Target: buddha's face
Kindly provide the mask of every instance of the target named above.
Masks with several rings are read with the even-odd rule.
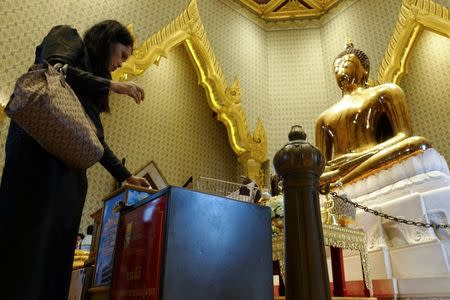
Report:
[[[354,54],[348,54],[336,59],[334,63],[334,70],[336,79],[339,86],[342,90],[351,88],[362,84],[363,79],[367,73],[367,72],[363,67],[358,57]]]

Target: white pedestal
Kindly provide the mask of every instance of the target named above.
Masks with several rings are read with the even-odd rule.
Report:
[[[369,263],[371,267],[371,279],[391,279],[397,282],[394,296],[398,298],[425,299],[436,297],[440,300],[450,298],[450,230],[420,227],[402,224],[392,221],[358,210],[355,222],[352,227],[364,229],[367,234]],[[434,149],[430,149],[421,154],[351,185],[345,185],[339,193],[345,193],[351,200],[384,213],[409,220],[435,224],[450,223],[450,173],[446,162]],[[344,261],[347,280],[361,280],[362,276],[360,268],[359,257],[356,253],[346,252]]]

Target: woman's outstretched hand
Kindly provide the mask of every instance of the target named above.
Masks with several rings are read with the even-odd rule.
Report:
[[[133,98],[136,103],[138,104],[142,102],[144,100],[145,94],[144,90],[134,82],[123,82],[111,81],[111,91],[112,91],[119,94],[127,95]]]
[[[144,187],[148,188],[152,188],[148,181],[144,178],[142,177],[138,177],[133,175],[126,179],[126,182],[130,184]]]

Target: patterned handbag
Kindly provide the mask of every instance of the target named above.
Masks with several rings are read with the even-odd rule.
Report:
[[[70,167],[80,169],[86,169],[101,159],[104,149],[97,136],[95,126],[85,112],[79,100],[71,88],[66,82],[63,74],[49,64],[33,66],[30,71],[21,76],[16,82],[14,90],[5,109],[5,113],[18,124],[46,150]]]

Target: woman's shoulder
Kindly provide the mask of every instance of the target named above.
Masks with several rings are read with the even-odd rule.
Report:
[[[53,27],[52,27],[41,43],[38,47],[40,51],[36,54],[40,56],[35,58],[39,61],[48,61],[55,60],[70,64],[71,65],[78,65],[78,60],[82,51],[84,51],[84,42],[76,29],[68,25],[58,25]]]
[[[82,41],[81,37],[78,32],[77,29],[74,28],[69,25],[57,25],[53,27],[52,27],[45,37],[43,41],[54,40],[69,40],[67,39],[73,40]]]

